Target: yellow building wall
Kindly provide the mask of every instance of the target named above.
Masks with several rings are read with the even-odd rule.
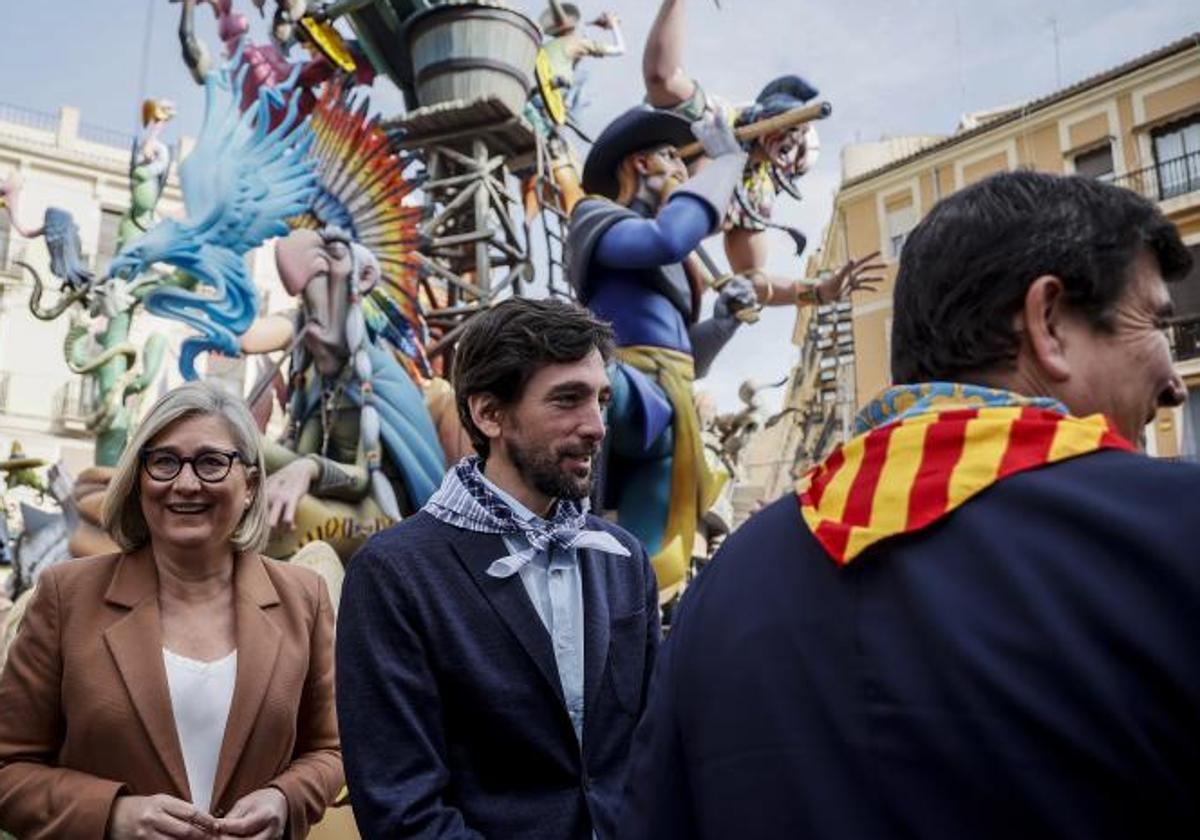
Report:
[[[1064,172],[1064,163],[1056,123],[1043,123],[1030,130],[1023,133],[1018,144],[1019,160],[1020,164],[1044,172],[1060,173]]]
[[[911,207],[914,202],[913,192],[910,188],[906,187],[896,191],[886,194],[884,201],[885,212],[892,213]]]
[[[994,173],[1005,171],[1008,165],[1007,155],[1003,152],[998,152],[993,155],[971,163],[963,167],[963,186],[969,185],[977,182]]]
[[[1146,120],[1150,122],[1177,115],[1181,115],[1188,110],[1195,109],[1200,101],[1200,77],[1193,77],[1170,87],[1147,95],[1144,101]]]
[[[888,332],[890,328],[891,308],[854,317],[857,407],[860,407],[874,398],[890,384],[890,344]]]
[[[918,180],[921,200],[920,205],[917,209],[919,214],[922,218],[931,210],[937,199],[934,197],[937,195],[934,184],[934,180],[935,174],[934,169],[921,173]]]
[[[954,192],[955,188],[954,169],[953,164],[946,164],[935,169],[935,175],[938,185],[938,194],[940,198],[944,198]]]
[[[1098,113],[1081,121],[1068,124],[1069,149],[1078,149],[1085,146],[1097,143],[1109,135],[1110,131],[1107,113]]]
[[[848,237],[848,252],[853,257],[863,256],[879,249],[880,233],[875,197],[873,193],[846,203],[843,210]]]

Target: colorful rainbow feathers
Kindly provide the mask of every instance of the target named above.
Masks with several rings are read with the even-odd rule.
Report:
[[[406,202],[419,183],[405,175],[406,161],[393,147],[377,117],[369,116],[369,104],[365,98],[356,104],[340,83],[329,83],[326,87],[309,120],[315,138],[308,157],[316,170],[320,188],[308,212],[291,220],[292,226],[317,229],[332,225],[344,229],[354,240],[371,250],[380,263],[383,279],[364,302],[364,311],[370,330],[398,348],[400,361],[417,380],[431,375],[424,348],[428,336],[419,301],[418,272],[415,255],[420,239],[418,228],[424,209]]]

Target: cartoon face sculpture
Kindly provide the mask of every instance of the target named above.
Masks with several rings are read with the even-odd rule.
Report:
[[[379,280],[379,265],[370,251],[351,240],[345,232],[333,227],[319,231],[304,229],[295,230],[276,244],[276,263],[283,285],[290,295],[301,298],[304,315],[304,342],[320,374],[329,378],[338,374],[349,357],[346,329],[351,302],[351,290],[356,287],[360,295],[367,295]]]

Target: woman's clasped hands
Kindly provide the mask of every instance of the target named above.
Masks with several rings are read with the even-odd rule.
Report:
[[[287,801],[282,792],[275,788],[268,787],[253,792],[238,800],[224,817],[218,818],[198,809],[190,803],[165,794],[150,796],[121,796],[114,803],[109,824],[108,840],[156,840],[161,837],[176,840],[211,840],[215,838],[239,838],[243,840],[274,840],[283,836],[287,820]]]

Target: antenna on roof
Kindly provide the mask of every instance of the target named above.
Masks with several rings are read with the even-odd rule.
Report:
[[[961,13],[960,2],[955,2],[954,7],[954,42],[958,75],[960,102],[960,112],[965,114],[967,110],[963,46]]]
[[[1051,30],[1054,50],[1055,66],[1055,89],[1059,91],[1062,87],[1062,77],[1060,47],[1060,36],[1057,18],[1054,14],[1047,18],[1046,22]]]

